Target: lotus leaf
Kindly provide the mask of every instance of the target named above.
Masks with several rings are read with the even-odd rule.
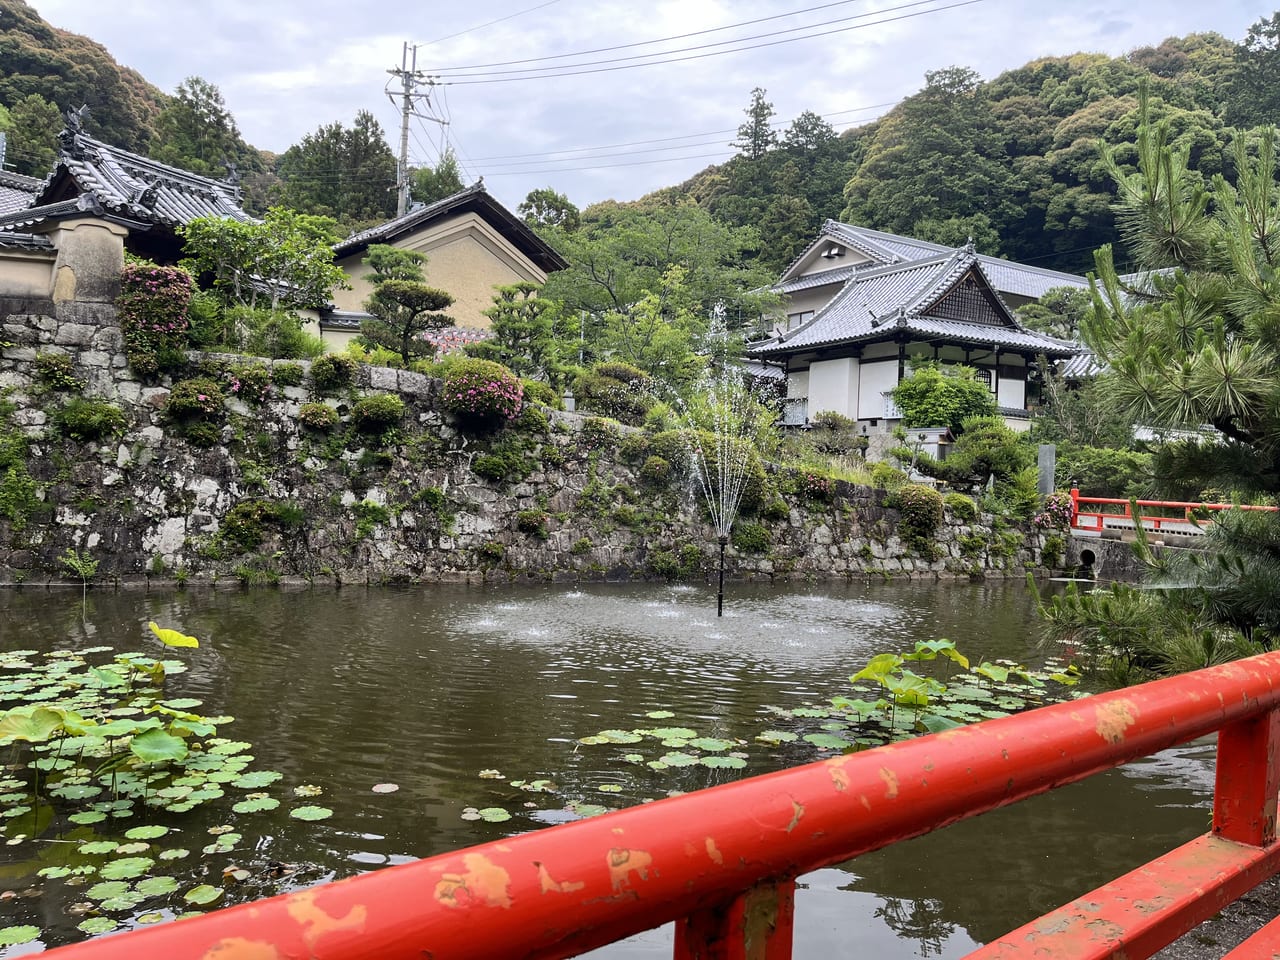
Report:
[[[644,761],[644,757],[640,754],[630,753],[623,756],[623,760],[630,763],[640,763]]]
[[[148,925],[158,923],[164,921],[166,917],[165,913],[161,911],[154,911],[142,914],[136,917],[135,920],[138,924]]]
[[[259,797],[240,801],[232,806],[232,810],[237,813],[247,813],[264,812],[276,809],[281,804],[278,800],[268,797]]]
[[[807,742],[821,749],[843,749],[851,746],[851,743],[846,739],[829,734],[817,733],[804,735],[803,739]]]
[[[139,882],[135,888],[138,893],[145,897],[161,896],[175,892],[179,885],[177,880],[170,876],[158,876],[156,877],[149,877]]]
[[[756,740],[767,744],[776,745],[783,743],[793,742],[798,739],[798,735],[791,732],[775,730],[766,730],[756,736]]]
[[[597,745],[606,744],[610,742],[607,737],[600,735],[590,735],[578,739],[578,742],[584,745]]]
[[[519,788],[529,792],[539,793],[544,792],[548,793],[553,792],[557,789],[556,784],[548,779],[539,779],[534,781],[516,780],[510,781],[511,786]]]
[[[130,742],[130,751],[144,763],[175,762],[183,759],[188,753],[186,743],[181,739],[157,729],[151,729],[142,734],[134,736]]]
[[[934,714],[925,714],[920,717],[920,721],[925,728],[931,733],[935,733],[958,727],[963,725],[945,717]]]
[[[602,784],[597,788],[600,792],[609,793],[621,793],[623,789],[622,785],[607,783],[606,784]]]
[[[64,866],[48,866],[37,871],[37,875],[43,878],[50,879],[59,879],[68,876],[72,874],[72,868]]]
[[[29,805],[17,805],[1,811],[0,812],[0,817],[7,818],[16,818],[30,812],[33,808]]]
[[[188,891],[183,895],[183,899],[190,903],[201,905],[207,905],[217,900],[222,895],[222,890],[207,884],[201,884]]]
[[[599,732],[598,736],[605,738],[606,742],[621,744],[632,744],[640,742],[644,738],[639,734],[632,731],[612,730],[613,729]]]
[[[790,712],[790,716],[805,718],[821,718],[828,715],[828,711],[820,708],[796,708]]]
[[[710,768],[741,769],[747,766],[746,760],[738,757],[726,756],[711,756],[702,758],[699,761],[702,766]]]
[[[689,741],[688,745],[699,750],[711,752],[727,751],[734,745],[734,741],[707,737],[701,737]]]
[[[163,705],[174,710],[188,710],[202,705],[202,701],[194,698],[177,698],[162,701]]]
[[[77,925],[77,929],[84,933],[91,935],[99,934],[109,932],[113,930],[118,926],[118,922],[111,918],[98,916],[86,919]]]
[[[128,883],[118,880],[113,881],[106,881],[95,884],[85,891],[85,895],[92,900],[99,901],[128,894],[130,888]]]
[[[117,880],[130,879],[140,876],[148,871],[154,864],[154,860],[146,857],[126,857],[103,865],[99,871],[99,875],[108,880]]]
[[[332,816],[332,810],[317,806],[305,806],[293,809],[290,813],[290,816],[295,819],[306,821],[317,821],[326,819]]]
[[[293,788],[294,795],[301,798],[307,798],[319,796],[324,792],[321,787],[311,784],[303,784]]]
[[[197,638],[185,635],[178,631],[160,627],[152,620],[147,624],[151,631],[161,642],[170,647],[187,648],[199,648],[199,642]]]
[[[652,769],[659,771],[669,769],[669,765],[661,760],[656,760],[652,761],[648,761],[646,765]]]
[[[392,793],[397,791],[400,789],[398,785],[393,783],[380,783],[374,785],[371,789],[372,792],[382,794]]]
[[[483,779],[504,779],[504,777],[497,769],[486,769],[479,772],[478,776]]]
[[[478,811],[480,819],[491,823],[503,822],[511,819],[511,814],[503,808],[499,807],[488,807],[483,808]]]
[[[568,805],[567,810],[581,817],[585,818],[600,815],[609,812],[608,808],[601,805],[581,802],[573,802]]]
[[[39,927],[31,925],[17,925],[13,926],[0,927],[0,947],[16,946],[37,940],[41,932]]]
[[[694,765],[698,762],[698,758],[682,752],[670,752],[661,757],[659,761],[670,767],[686,767]]]
[[[652,719],[669,719],[674,717],[675,715],[672,711],[666,710],[656,710],[645,713],[645,717]]]
[[[231,785],[243,789],[256,789],[268,786],[282,778],[282,774],[275,771],[254,771],[239,776],[231,781]]]
[[[49,793],[61,799],[72,801],[84,800],[100,795],[103,789],[98,786],[79,784],[64,784],[50,789]]]
[[[649,735],[659,740],[682,739],[688,739],[696,737],[698,735],[696,731],[685,727],[669,727],[667,728],[660,728],[644,731]]]
[[[221,756],[227,756],[245,751],[251,747],[251,743],[240,741],[219,740],[216,742],[210,741],[209,753]]]
[[[46,741],[63,726],[63,715],[58,711],[42,706],[33,708],[15,708],[6,712],[0,720],[0,740],[11,740],[37,743]]]
[[[233,832],[235,828],[231,825],[227,824],[222,824],[208,828],[207,832],[211,835],[216,836]]]
[[[103,900],[100,905],[101,909],[116,912],[129,911],[136,907],[144,898],[135,891],[130,891],[125,894]]]
[[[111,853],[115,852],[118,844],[112,841],[100,840],[83,843],[77,848],[79,853],[85,855],[97,855]]]
[[[157,857],[161,860],[167,861],[185,858],[189,855],[190,851],[183,848],[172,848],[159,853]]]
[[[480,814],[478,809],[474,807],[465,807],[460,815],[460,819],[470,821],[481,820]]]

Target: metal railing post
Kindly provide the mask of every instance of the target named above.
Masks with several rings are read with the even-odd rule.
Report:
[[[1266,846],[1276,839],[1277,795],[1280,789],[1280,711],[1274,710],[1225,726],[1219,731],[1213,821],[1213,833],[1225,839],[1256,846]]]
[[[725,904],[695,912],[676,922],[673,960],[792,960],[795,882],[792,878],[755,885]]]

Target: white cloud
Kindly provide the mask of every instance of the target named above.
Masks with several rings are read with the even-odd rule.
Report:
[[[955,64],[970,66],[989,79],[1034,57],[1088,50],[1116,55],[1171,35],[1214,30],[1236,40],[1269,9],[1249,0],[1224,0],[1209,8],[1191,0],[1131,0],[1122,10],[1103,0],[1083,0],[1069,5],[1033,0],[986,0],[943,11],[956,0],[938,0],[903,10],[904,0],[851,0],[819,10],[663,44],[666,51],[759,34],[783,40],[791,27],[865,14],[902,19],[849,30],[859,21],[830,25],[822,37],[664,65],[516,82],[453,85],[435,89],[431,100],[470,174],[484,174],[490,190],[512,207],[532,188],[551,184],[581,205],[607,197],[628,199],[683,180],[719,157],[725,159],[753,87],[762,86],[784,122],[807,108],[825,115],[895,100],[921,88],[925,71]],[[685,34],[819,6],[818,0],[663,0],[647,4],[621,0],[558,0],[538,8],[537,0],[499,0],[484,6],[388,0],[374,15],[342,0],[224,0],[212,5],[155,0],[30,0],[53,25],[90,36],[165,91],[192,73],[220,86],[247,141],[279,153],[325,122],[349,123],[360,108],[373,111],[394,143],[398,138],[398,112],[384,95],[388,68],[399,65],[402,40],[424,43],[464,30],[461,36],[419,49],[420,70],[544,57]],[[415,122],[410,147],[415,160],[432,160],[442,137],[437,125]],[[702,134],[708,136],[611,151],[579,151],[603,145]],[[614,61],[658,48],[639,47],[587,57]],[[879,110],[832,117],[838,125],[872,118]],[[556,162],[527,163],[534,158],[473,160],[536,153]],[[530,11],[476,31],[469,29],[522,11]]]

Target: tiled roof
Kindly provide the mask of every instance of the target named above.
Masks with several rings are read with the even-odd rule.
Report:
[[[1062,361],[1056,365],[1056,371],[1063,380],[1076,381],[1093,378],[1107,369],[1106,365],[1098,360],[1095,354],[1082,348],[1082,351],[1075,356]]]
[[[555,250],[488,193],[480,181],[448,197],[412,210],[401,216],[352,235],[334,246],[335,254],[338,258],[349,256],[377,243],[394,243],[396,239],[419,230],[444,217],[457,212],[474,212],[481,216],[520,251],[546,273],[566,268],[568,264]]]
[[[1056,357],[1073,356],[1079,349],[1077,345],[1023,329],[996,291],[988,289],[991,298],[983,308],[998,322],[981,322],[974,318],[933,316],[933,309],[969,274],[975,274],[987,288],[993,287],[986,275],[984,260],[967,247],[931,258],[859,271],[832,301],[803,326],[752,347],[749,352],[757,356],[777,356],[828,345],[888,339],[901,333],[924,339],[942,339],[954,342],[998,346]]]
[[[0,215],[29,207],[33,204],[37,192],[41,184],[40,180],[10,172],[0,171]]]
[[[88,211],[138,224],[182,225],[200,217],[228,218],[248,222],[254,219],[241,208],[239,189],[233,183],[193,174],[88,137],[77,129],[65,129],[59,136],[58,160],[50,176],[39,184],[24,209],[0,210],[0,230],[11,230]]]
[[[26,233],[0,231],[0,248],[9,249],[16,249],[32,251],[52,251],[54,247],[51,241],[45,236]]]
[[[780,293],[789,294],[849,280],[859,268],[855,265],[849,265],[833,269],[807,274],[774,286],[770,289]]]

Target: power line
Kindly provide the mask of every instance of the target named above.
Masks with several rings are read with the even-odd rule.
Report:
[[[694,53],[690,56],[649,59],[645,62],[619,64],[615,61],[590,61],[585,63],[564,65],[569,69],[559,73],[539,73],[535,71],[556,68],[534,68],[518,71],[497,71],[492,74],[456,74],[463,77],[474,76],[481,79],[443,79],[439,81],[442,85],[467,85],[561,78],[617,71],[657,65],[686,62],[765,48],[844,33],[981,3],[986,0],[961,0],[949,4],[822,32],[736,47],[726,50],[710,50],[711,47],[725,45],[719,43],[686,48],[681,52],[705,50],[710,52]],[[862,19],[884,12],[891,12],[930,3],[936,0],[914,0],[914,1],[871,14],[863,14],[833,22],[845,22],[849,19]],[[644,55],[651,58],[666,56],[663,54]],[[582,66],[593,66],[593,69],[571,69]],[[639,57],[629,57],[624,60],[642,59]],[[797,29],[813,29],[813,25]],[[523,74],[519,76],[506,76],[515,73]],[[605,66],[594,66],[598,64],[612,64]],[[735,43],[742,41],[725,41]]]
[[[574,53],[552,55],[511,61],[464,65],[440,68],[444,72],[501,67],[571,58],[670,42],[729,30],[844,5],[851,2],[861,2],[861,0],[839,0],[833,2],[780,14],[653,40],[641,41],[606,47],[595,48]]]
[[[726,152],[722,151],[716,153],[656,159],[610,164],[601,164],[585,167],[556,168],[547,170],[515,171],[492,171],[486,170],[485,176],[497,177],[522,176],[546,173],[550,174],[559,173],[575,172],[633,166],[680,162],[689,160],[724,157]]]
[[[432,45],[470,33],[504,22],[557,3],[560,0],[546,0],[546,2],[487,22],[425,43],[424,46]]]

